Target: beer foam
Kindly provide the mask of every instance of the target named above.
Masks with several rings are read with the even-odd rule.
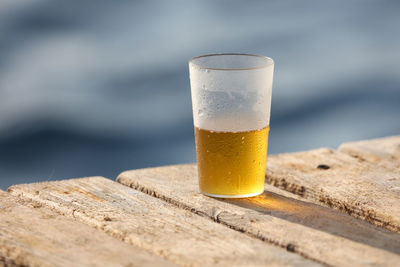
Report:
[[[234,132],[256,130],[269,126],[273,69],[273,65],[257,69],[219,70],[207,69],[201,68],[193,64],[189,64],[190,68],[190,81],[191,85],[194,125],[199,128],[214,131],[223,131]]]

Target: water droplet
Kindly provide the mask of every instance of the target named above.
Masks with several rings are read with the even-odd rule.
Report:
[[[206,150],[207,153],[209,153],[209,150]]]
[[[207,135],[208,138],[210,138],[210,135]]]
[[[206,69],[205,72],[208,73],[209,71],[210,70]]]
[[[200,117],[204,115],[204,113],[202,109],[199,109],[198,112],[198,114]]]
[[[240,139],[244,140],[246,138],[244,136]]]

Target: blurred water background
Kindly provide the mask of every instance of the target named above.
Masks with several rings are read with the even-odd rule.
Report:
[[[275,59],[275,66],[269,150],[270,154],[328,147],[336,148],[342,142],[400,134],[400,1],[170,1],[2,0],[0,4],[0,188],[6,189],[10,184],[98,175],[114,179],[119,172],[129,169],[172,164],[195,162],[195,153],[187,62],[192,56],[220,52],[240,52],[261,54]]]

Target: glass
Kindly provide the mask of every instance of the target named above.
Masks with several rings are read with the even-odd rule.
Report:
[[[231,198],[249,197],[263,193],[264,188],[271,100],[274,63],[271,58],[256,55],[231,53],[206,55],[192,58],[189,62],[189,67],[193,114],[195,133],[199,183],[200,190],[203,194],[214,197]]]

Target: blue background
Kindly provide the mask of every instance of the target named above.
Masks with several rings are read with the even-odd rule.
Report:
[[[270,154],[311,149],[319,147],[335,147],[344,142],[400,134],[400,1],[189,1],[120,1],[2,0],[0,6],[0,188],[6,189],[10,184],[96,175],[113,179],[123,170],[170,164],[195,162],[195,155],[187,61],[193,56],[210,53],[225,52],[255,53],[271,57],[275,60],[275,66],[269,150]]]

